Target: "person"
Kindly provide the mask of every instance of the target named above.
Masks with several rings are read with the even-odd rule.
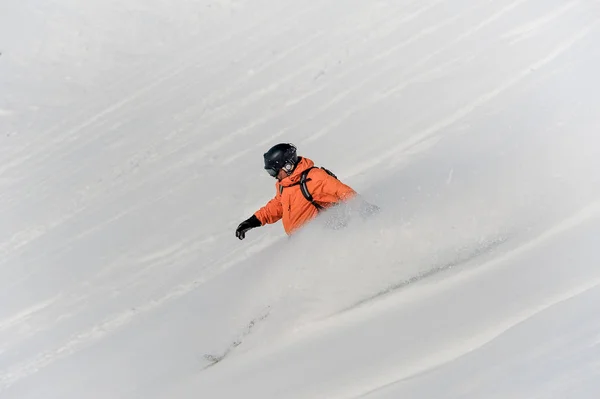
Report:
[[[298,156],[296,148],[293,144],[281,143],[270,148],[264,155],[264,169],[273,177],[277,179],[275,197],[238,226],[236,230],[236,237],[242,241],[249,230],[268,224],[272,224],[282,220],[283,226],[286,233],[291,236],[303,226],[318,216],[319,213],[342,202],[346,202],[358,197],[356,191],[349,186],[341,182],[335,175],[324,168],[317,168],[311,159]],[[361,200],[360,205],[361,214],[371,214],[379,211],[378,207]]]

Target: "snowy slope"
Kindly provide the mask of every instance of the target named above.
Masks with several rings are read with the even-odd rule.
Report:
[[[440,1],[223,1],[5,0],[0,11],[0,398],[158,398],[217,397],[520,398],[597,398],[600,394],[600,251],[600,96],[600,5],[592,0]],[[262,152],[278,141],[294,142],[302,154],[329,168],[384,211],[371,221],[354,220],[346,230],[331,232],[317,222],[289,241],[279,224],[252,231],[242,243],[234,238],[234,228],[273,195],[273,180],[262,171]]]

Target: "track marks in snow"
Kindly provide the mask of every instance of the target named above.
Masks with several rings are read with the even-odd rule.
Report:
[[[130,323],[141,314],[145,314],[162,306],[169,302],[181,297],[201,285],[203,281],[195,281],[195,282],[177,287],[166,295],[158,299],[150,301],[140,306],[131,308],[120,313],[110,316],[89,329],[74,335],[66,342],[57,348],[45,351],[37,355],[33,358],[16,365],[5,371],[0,378],[0,390],[5,389],[9,387],[19,380],[35,373],[41,369],[64,357],[69,356],[125,326]]]
[[[329,56],[326,54],[316,59],[312,59],[301,67],[296,69],[295,73],[284,76],[277,81],[243,99],[236,99],[221,106],[211,110],[203,115],[207,122],[197,127],[201,130],[211,130],[215,123],[235,112],[239,112],[246,107],[266,99],[266,95],[281,90],[281,86],[289,81],[294,81],[311,70],[317,70]],[[264,116],[250,121],[225,137],[203,147],[202,154],[206,155],[217,150],[229,142],[235,137],[246,135],[254,132],[256,128],[265,125],[288,112],[294,107],[329,89],[327,83],[285,101],[282,107],[278,105],[270,112],[263,111]],[[438,30],[459,18],[460,15],[453,15],[443,22],[434,26],[430,26],[390,49],[384,51],[386,58],[403,48]],[[436,1],[407,14],[399,17],[391,31],[387,32],[386,36],[391,36],[405,24],[416,19],[443,2]],[[377,65],[383,56],[379,55],[374,58],[368,57],[367,61],[356,65],[341,69],[339,74],[334,77],[336,82],[348,77],[369,65]],[[343,99],[347,98],[363,85],[352,85],[350,89],[342,92],[330,99],[313,114],[313,116],[326,113],[331,107],[337,104]],[[368,43],[381,37],[369,37],[362,43],[352,43],[351,47],[357,47],[368,48]],[[225,159],[222,164],[227,165],[248,151],[244,150]],[[228,113],[214,119],[215,112],[219,112],[225,108]],[[318,133],[312,135],[308,140],[318,137]],[[284,128],[288,130],[298,126],[294,125]],[[369,74],[373,78],[377,78],[379,74]],[[382,23],[395,17],[389,16]],[[231,90],[235,90],[238,84],[234,84]],[[323,35],[317,34],[315,40]],[[312,38],[308,43],[313,42]]]
[[[47,350],[4,371],[0,378],[0,391],[9,387],[18,381],[29,376],[63,358],[69,356],[119,330],[129,324],[136,321],[138,317],[158,309],[186,295],[234,265],[247,259],[249,255],[258,252],[267,247],[271,246],[277,239],[267,238],[258,242],[252,248],[238,247],[211,262],[212,268],[206,268],[200,277],[191,282],[177,285],[161,296],[107,317],[97,324],[84,331],[76,333],[66,342],[53,349]]]
[[[296,81],[302,76],[313,70],[319,70],[330,56],[327,52],[299,67],[263,88],[241,98],[235,98],[211,109],[203,114],[203,118],[208,121],[197,128],[210,131],[216,124],[247,107],[266,100],[267,95],[280,91],[282,86],[287,83]],[[243,126],[212,143],[207,146],[203,146],[202,153],[207,155],[218,150],[233,140],[237,137],[252,133],[257,127],[265,125],[277,117],[281,116],[291,108],[325,90],[327,86],[320,86],[288,100],[283,105],[277,104],[270,113],[266,109],[262,110],[263,117],[251,120]],[[400,18],[399,19],[390,35],[403,24],[412,20],[442,2],[437,1]],[[285,53],[292,55],[294,51],[310,45],[324,36],[325,32],[318,32],[293,47]],[[235,92],[243,81],[231,85],[230,89],[215,99],[210,97],[207,101],[214,102],[218,99],[222,101]],[[348,69],[344,69],[337,78],[345,77],[365,66],[375,62],[373,60]],[[265,65],[253,70],[253,75],[264,70],[284,57],[277,57],[272,61],[268,61]],[[231,159],[235,159],[247,151],[244,151],[225,160],[223,164],[231,164]],[[366,46],[374,38],[368,38],[365,43],[354,43],[348,46]],[[335,99],[327,102],[331,105],[338,103]],[[346,97],[347,93],[343,93],[338,96],[340,99]],[[325,111],[328,107],[320,108],[319,112]],[[395,17],[390,15],[384,22]],[[409,39],[410,42],[417,40],[420,36],[413,39]]]
[[[445,129],[462,119],[478,108],[510,89],[529,76],[538,69],[548,64],[560,56],[574,45],[593,31],[598,24],[597,20],[596,22],[579,30],[579,31],[569,38],[560,43],[551,53],[526,67],[518,73],[492,90],[480,96],[451,115],[415,134],[411,135],[409,139],[391,148],[379,157],[359,164],[354,168],[348,172],[347,176],[354,176],[379,165],[387,161],[389,167],[397,166],[403,160],[398,155],[423,141],[437,134],[439,134]]]
[[[241,28],[230,30],[224,35],[204,41],[195,41],[193,46],[188,46],[183,56],[178,56],[169,64],[158,66],[148,72],[144,70],[144,75],[148,75],[146,84],[135,86],[123,97],[91,114],[84,112],[70,116],[65,120],[40,134],[33,140],[21,146],[21,150],[12,152],[10,162],[5,162],[0,168],[0,175],[19,169],[27,170],[26,165],[32,170],[34,166],[41,165],[62,154],[74,153],[97,141],[106,134],[112,121],[128,121],[132,114],[138,116],[139,112],[132,112],[144,107],[161,108],[162,102],[156,100],[162,97],[151,93],[172,91],[164,89],[183,79],[178,79],[183,73],[200,66],[197,60],[202,60],[205,66],[213,65],[223,50],[223,45],[232,41],[237,41],[257,32],[264,31],[269,21],[275,19],[284,23],[294,21],[306,11],[316,9],[318,5],[303,8],[303,13],[288,14],[288,8],[284,4],[262,14],[262,18],[255,18],[248,24],[242,24]],[[115,84],[115,86],[132,87],[130,80],[137,81],[130,76]],[[55,171],[54,175],[67,176],[73,172],[68,166]],[[35,183],[33,190],[38,190],[39,184]],[[166,96],[166,101],[172,101],[171,96]],[[265,46],[262,42],[258,46]]]
[[[504,237],[498,237],[494,239],[491,239],[472,249],[463,253],[457,258],[451,261],[442,264],[434,265],[425,271],[400,282],[392,284],[383,290],[371,296],[357,302],[337,313],[340,314],[348,312],[374,301],[379,300],[387,296],[395,294],[400,290],[414,284],[431,277],[448,271],[465,264],[470,264],[477,261],[480,257],[493,251],[498,247],[509,240]]]
[[[555,225],[530,240],[507,252],[494,257],[494,258],[474,268],[470,268],[461,273],[454,274],[434,286],[420,286],[420,293],[427,294],[432,290],[437,290],[442,285],[452,285],[459,281],[472,278],[477,275],[488,272],[491,268],[495,268],[501,265],[511,261],[546,242],[581,225],[586,222],[600,218],[600,201],[589,204]],[[389,302],[384,301],[380,302],[383,308],[394,304],[394,297],[389,297]]]
[[[34,305],[4,320],[0,320],[0,332],[14,327],[30,319],[37,313],[47,308],[53,304],[59,297],[58,296],[51,299]]]
[[[600,275],[597,274],[592,278],[564,291],[557,291],[554,295],[537,299],[537,304],[508,315],[491,326],[461,340],[454,340],[457,344],[434,353],[426,357],[419,357],[414,361],[404,364],[399,368],[378,372],[376,376],[364,386],[350,388],[347,392],[329,397],[350,398],[360,398],[369,397],[384,389],[459,359],[482,348],[518,326],[523,324],[550,309],[600,286]],[[453,286],[467,287],[463,284],[470,280],[502,268],[526,253],[586,223],[600,218],[600,202],[593,202],[527,242],[478,266],[450,276],[433,284],[416,286],[409,296],[387,296],[376,302],[372,302],[366,307],[358,307],[352,313],[340,314],[346,324],[346,317],[356,326],[358,319],[368,319],[394,311],[398,305],[408,300],[412,303],[419,303],[419,299],[441,292]],[[340,321],[335,317],[330,320],[323,320],[323,326],[315,325],[311,327],[317,334],[327,329],[329,321],[336,327]]]
[[[503,35],[502,38],[509,40],[512,45],[520,41],[528,38],[538,33],[540,29],[562,16],[581,4],[581,0],[576,0],[568,2],[554,11],[547,14],[539,18],[512,30]]]
[[[222,353],[218,355],[210,354],[205,354],[204,359],[211,363],[205,367],[205,369],[213,366],[222,361],[236,348],[242,344],[245,338],[251,334],[257,324],[267,319],[270,314],[270,307],[267,307],[260,315],[250,321],[243,331],[239,335],[239,337],[226,348]]]
[[[353,398],[367,398],[380,391],[441,366],[456,361],[461,358],[484,347],[514,328],[529,321],[538,315],[554,307],[583,294],[600,286],[600,279],[596,279],[578,287],[574,288],[555,297],[548,299],[545,303],[533,308],[526,309],[510,318],[503,321],[488,329],[464,341],[460,341],[458,345],[436,353],[430,356],[421,359],[416,363],[410,364],[410,370],[398,375],[391,381],[385,383],[379,382],[376,387],[370,388],[365,392],[350,396]]]
[[[304,142],[312,142],[333,131],[349,117],[363,108],[374,105],[381,102],[389,99],[391,95],[396,95],[411,84],[415,83],[427,78],[433,71],[429,70],[422,71],[422,67],[437,56],[443,53],[457,44],[472,36],[493,23],[522,4],[531,0],[518,0],[509,4],[498,11],[475,26],[469,29],[461,34],[449,43],[432,52],[415,62],[411,63],[411,67],[405,75],[416,74],[411,77],[407,77],[398,85],[396,85],[377,94],[365,104],[360,104],[356,106],[352,107],[320,130],[307,138]],[[428,27],[397,46],[393,50],[391,49],[374,58],[375,60],[380,61],[390,56],[395,52],[412,43],[444,27],[448,24],[454,22],[461,14],[451,17],[439,24],[432,27]],[[344,92],[338,94],[334,100],[329,102],[329,106],[333,105],[371,83],[382,75],[394,72],[398,65],[392,64],[392,65],[368,77]],[[439,70],[440,65],[435,65],[432,70]],[[328,108],[326,105],[321,111]]]
[[[368,67],[378,65],[404,48],[421,40],[444,28],[457,20],[465,13],[474,10],[472,8],[452,15],[443,21],[432,26],[428,26],[397,44],[373,56],[369,56],[366,61],[343,68],[338,74],[333,75],[333,80],[312,89],[295,97],[287,99],[283,107],[264,117],[254,121],[240,129],[242,134],[250,133],[255,127],[263,125],[286,112],[290,112],[291,107],[297,106],[311,99],[318,100],[322,94],[329,89],[330,84],[339,82]],[[331,98],[327,98],[324,104],[318,107],[309,119],[325,115],[335,106],[354,95],[374,80],[380,78],[381,72],[371,72],[367,78],[360,82],[348,85],[348,89],[341,91]],[[334,119],[316,132],[309,135],[303,142],[308,143],[312,142],[332,131],[350,116],[365,105],[361,105],[353,107],[343,113],[341,117],[337,114]],[[436,1],[399,18],[392,30],[387,32],[387,36],[393,36],[404,24],[414,20],[444,2]],[[288,126],[272,136],[270,140],[263,140],[251,148],[259,148],[299,126],[297,124]],[[228,165],[251,150],[246,149],[229,157],[222,162],[223,165]],[[306,70],[314,69],[314,65],[318,65],[318,62],[312,62],[306,66]],[[389,72],[394,68],[384,67],[384,71]],[[277,83],[271,88],[275,90],[279,88]],[[441,66],[437,65],[434,72],[439,70]],[[418,75],[417,79],[423,79],[423,75]],[[479,4],[475,9],[483,7]],[[432,71],[427,71],[428,75]]]

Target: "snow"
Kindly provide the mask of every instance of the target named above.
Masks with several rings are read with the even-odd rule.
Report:
[[[596,398],[600,396],[600,176],[600,79],[600,6],[595,0],[525,0],[480,2],[473,0],[302,2],[287,0],[224,1],[6,0],[0,10],[0,178],[0,398],[398,398]],[[280,140],[297,144],[300,154],[333,171],[384,211],[370,220],[353,219],[347,229],[331,232],[319,220],[288,240],[279,224],[251,231],[242,243],[234,237],[235,226],[274,195],[273,181],[262,169],[262,153]]]

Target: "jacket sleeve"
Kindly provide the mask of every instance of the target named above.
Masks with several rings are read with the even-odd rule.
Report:
[[[343,183],[339,180],[330,175],[324,171],[317,169],[319,174],[318,179],[322,181],[321,190],[322,193],[334,196],[336,198],[341,201],[349,200],[357,195],[356,191],[349,186]],[[314,199],[318,201],[318,197]]]
[[[253,214],[258,218],[262,225],[275,223],[281,219],[283,214],[283,209],[279,194],[277,194],[274,198],[269,201],[266,205]]]

